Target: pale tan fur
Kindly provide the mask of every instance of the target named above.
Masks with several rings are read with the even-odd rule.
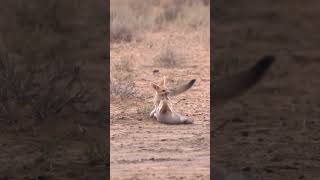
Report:
[[[241,95],[258,83],[275,60],[275,57],[271,56],[264,56],[259,60],[257,64],[250,68],[246,70],[225,78],[216,80],[212,82],[214,86],[212,99],[213,98],[214,105],[221,105],[233,98]],[[154,90],[156,91],[154,99],[154,110],[150,113],[150,117],[156,117],[158,121],[165,123],[174,124],[192,123],[192,120],[175,112],[174,111],[170,102],[170,96],[175,96],[184,92],[193,86],[195,79],[192,80],[188,83],[175,88],[176,89],[170,89],[166,87],[166,78],[164,77],[162,81],[158,85],[153,83],[151,84]]]
[[[159,122],[169,124],[188,124],[193,123],[193,120],[185,116],[183,116],[177,113],[173,110],[171,102],[169,96],[175,96],[184,92],[187,90],[194,84],[195,80],[193,80],[186,84],[180,86],[174,89],[170,89],[166,87],[166,78],[164,77],[162,81],[158,85],[153,83],[151,85],[155,91],[154,104],[154,108],[152,112],[150,113],[150,117],[155,117]]]

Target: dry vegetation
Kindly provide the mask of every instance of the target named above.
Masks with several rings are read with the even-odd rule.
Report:
[[[119,0],[111,0],[110,18],[111,58],[110,86],[111,104],[111,130],[110,134],[111,146],[111,179],[209,179],[209,65],[209,37],[210,13],[209,1],[177,0],[151,0],[147,1]],[[167,126],[149,118],[149,114],[153,107],[152,102],[153,93],[150,83],[159,81],[165,74],[168,79],[169,86],[197,78],[197,84],[189,92],[174,99],[174,106],[176,110],[195,119],[195,124],[190,126]],[[203,107],[198,110],[194,107]]]
[[[90,86],[88,86],[83,77],[84,72],[84,68],[83,62],[93,60],[98,56],[82,56],[80,61],[79,55],[72,52],[80,52],[83,48],[79,41],[89,41],[83,35],[84,31],[80,21],[84,20],[76,15],[78,12],[76,1],[70,1],[63,3],[59,1],[53,0],[46,2],[34,0],[27,3],[23,1],[19,1],[15,3],[7,3],[7,6],[2,7],[3,12],[2,17],[15,17],[16,23],[12,20],[4,20],[5,28],[3,25],[0,40],[1,44],[0,65],[0,78],[2,86],[0,90],[1,106],[3,107],[1,113],[5,119],[11,121],[8,117],[12,117],[10,113],[15,114],[14,110],[20,108],[31,107],[32,117],[38,120],[45,120],[49,115],[58,113],[70,105],[74,110],[79,103],[82,107],[92,100]]]
[[[141,41],[144,33],[178,29],[182,32],[185,31],[201,33],[202,39],[209,45],[209,29],[210,21],[209,2],[208,0],[198,1],[184,0],[162,1],[157,0],[143,1],[119,0],[120,1],[111,0],[110,19],[110,34],[111,44],[125,43],[129,43],[134,40]],[[133,72],[126,68],[133,66],[133,63],[126,58],[120,57],[120,62],[111,62],[111,82],[110,80],[111,96],[129,97],[134,94]],[[183,56],[179,54],[173,45],[170,45],[170,38],[168,41],[163,45],[152,59],[155,66],[169,68],[177,67],[183,65]]]
[[[125,58],[121,58],[119,62],[114,62],[116,63],[111,64],[110,85],[110,95],[113,96],[117,96],[123,98],[125,98],[134,97],[135,93],[135,84],[133,80],[133,77],[131,73],[133,72],[132,68],[133,64],[132,62]]]
[[[122,41],[129,42],[142,36],[145,32],[154,31],[159,31],[162,29],[167,29],[168,27],[175,28],[179,28],[203,29],[207,30],[207,28],[210,23],[209,6],[207,1],[176,0],[167,1],[153,0],[148,1],[118,0],[119,1],[111,0],[110,25],[110,35],[112,43]]]
[[[153,60],[154,60],[154,64],[157,66],[170,68],[171,67],[178,67],[176,66],[181,65],[182,61],[181,57],[179,57],[172,47],[170,47],[167,45],[163,47],[160,50],[159,54],[155,56]]]
[[[88,2],[50,0],[46,1],[36,0],[25,1],[19,0],[15,1],[2,1],[0,11],[0,128],[3,133],[0,141],[7,144],[6,150],[3,154],[1,161],[4,165],[0,168],[0,179],[38,179],[42,178],[65,179],[75,178],[80,179],[90,176],[94,179],[100,179],[105,170],[101,168],[105,161],[105,156],[101,157],[101,147],[87,144],[94,141],[105,146],[105,141],[101,141],[105,134],[104,118],[105,106],[105,86],[106,58],[105,39],[106,35],[105,18],[106,8],[100,0],[96,0]],[[16,158],[20,163],[11,160],[12,153],[19,154]],[[80,173],[79,168],[92,168]],[[80,164],[78,165],[71,164],[76,158]],[[89,157],[84,160],[79,160],[82,157]],[[87,164],[95,164],[91,167]],[[68,172],[64,171],[68,167]]]

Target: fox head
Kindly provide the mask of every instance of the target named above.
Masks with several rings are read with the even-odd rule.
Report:
[[[169,94],[168,88],[166,86],[166,78],[165,75],[158,85],[154,83],[151,83],[152,88],[156,91],[156,95],[163,97],[162,99],[165,98],[166,100]]]
[[[167,88],[166,83],[166,78],[165,75],[158,85],[154,83],[151,83],[152,88],[156,91],[156,95],[164,97],[167,99],[168,96],[175,96],[184,92],[190,88],[192,87],[196,80],[194,79],[185,84],[179,86],[173,89],[171,89]]]

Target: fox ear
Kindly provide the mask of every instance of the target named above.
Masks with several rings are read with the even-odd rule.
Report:
[[[166,76],[164,76],[159,85],[160,86],[161,86],[165,87],[166,85]]]
[[[154,83],[151,83],[152,88],[157,91],[161,90],[160,89],[160,87]]]
[[[165,83],[164,80],[161,80],[159,84],[159,86],[164,86]]]

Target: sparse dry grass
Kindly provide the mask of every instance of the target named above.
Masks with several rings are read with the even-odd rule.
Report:
[[[191,4],[186,6],[182,6],[180,12],[174,22],[176,25],[181,26],[187,28],[195,29],[208,28],[210,24],[210,15],[209,6],[204,6],[203,4],[199,3],[193,3]]]
[[[112,179],[128,179],[132,178],[147,179],[168,179],[173,178],[208,179],[207,161],[197,160],[198,153],[191,153],[181,158],[172,161],[170,157],[179,151],[172,151],[172,145],[182,145],[182,151],[195,148],[194,142],[198,142],[197,147],[201,147],[201,154],[208,154],[207,144],[208,140],[208,101],[204,101],[209,95],[208,88],[209,83],[208,79],[209,51],[206,44],[202,45],[202,30],[208,30],[209,26],[203,23],[202,16],[192,17],[189,13],[194,15],[201,14],[207,14],[209,19],[209,6],[203,5],[202,1],[188,0],[150,0],[146,1],[140,0],[136,1],[130,0],[111,0],[111,10],[118,16],[112,20],[123,22],[131,31],[131,41],[112,41],[110,54],[112,67],[111,72],[111,91],[111,109],[110,128],[111,146],[110,150],[112,154],[111,158],[113,175]],[[153,109],[152,103],[154,91],[150,85],[151,82],[158,83],[164,76],[175,79],[188,80],[194,78],[201,78],[196,88],[203,89],[203,92],[195,91],[191,99],[186,100],[183,96],[188,96],[188,94],[181,95],[177,101],[187,101],[183,105],[191,108],[176,107],[177,112],[188,115],[194,115],[196,124],[202,124],[200,129],[182,127],[185,133],[170,128],[160,129],[164,126],[148,116]],[[144,161],[150,157],[161,157],[165,157],[164,164],[171,163],[172,171],[169,176],[160,169],[165,169],[156,158],[151,161]],[[200,141],[191,138],[192,143],[187,143],[183,141],[184,134],[200,134],[204,139]],[[181,169],[193,170],[195,165],[204,169],[195,176],[183,175]],[[148,176],[148,170],[149,166],[159,167],[155,175]],[[194,111],[193,105],[201,105],[200,111]],[[135,83],[134,92],[128,88],[133,81]],[[135,167],[139,164],[144,170],[137,172]],[[127,69],[129,62],[134,63],[134,68]],[[126,61],[120,62],[123,56],[131,57]],[[129,10],[119,14],[121,8]],[[122,95],[125,99],[115,98]],[[150,132],[157,134],[150,136]],[[164,140],[159,141],[159,137]]]
[[[6,163],[0,169],[1,178],[14,179],[102,179],[97,177],[104,173],[106,169],[100,169],[105,163],[98,162],[96,166],[89,169],[83,157],[87,140],[85,136],[75,139],[70,133],[76,123],[80,120],[88,130],[95,128],[92,137],[100,133],[105,136],[105,127],[101,128],[104,118],[97,117],[96,111],[106,112],[106,108],[97,110],[96,107],[102,105],[106,98],[105,94],[101,96],[105,82],[105,70],[101,67],[107,64],[105,43],[106,35],[106,17],[107,9],[106,2],[101,0],[84,1],[72,0],[67,1],[51,0],[46,1],[38,0],[19,0],[13,1],[3,0],[0,7],[0,123],[3,143],[14,136],[14,143],[8,143],[7,150],[2,158]],[[72,173],[72,177],[66,174],[66,169]],[[101,146],[106,146],[105,141],[100,141]],[[83,175],[90,174],[88,178]]]
[[[210,22],[209,0],[201,1],[178,0],[166,1],[152,0],[148,1],[116,0],[111,0],[110,25],[110,32],[111,42],[130,42],[145,31],[150,31],[179,26],[185,29],[208,29]]]
[[[133,39],[132,38],[134,32],[133,28],[129,26],[130,25],[124,23],[112,22],[110,33],[111,41],[113,42],[118,41],[122,41],[129,42]]]
[[[111,1],[110,18],[110,36],[111,42],[119,42],[123,41],[128,42],[132,41],[137,35],[136,33],[142,30],[143,29],[147,29],[149,28],[152,21],[152,19],[148,18],[147,13],[146,15],[142,7],[136,7],[140,5],[142,6],[145,5],[145,2],[133,2],[133,1],[130,3],[122,1]]]
[[[163,46],[158,55],[154,57],[153,62],[154,60],[154,65],[162,67],[171,68],[177,67],[177,66],[181,65],[182,62],[183,64],[182,57],[178,57],[180,56],[171,48],[167,45],[166,45],[164,46]]]
[[[31,107],[32,110],[31,115],[38,120],[45,120],[48,116],[59,113],[68,106],[75,104],[82,104],[89,101],[89,87],[84,83],[82,62],[85,60],[98,59],[99,53],[87,53],[88,45],[85,48],[82,44],[92,44],[93,35],[82,24],[95,24],[95,34],[99,34],[103,22],[99,13],[92,15],[93,7],[96,11],[98,7],[97,1],[92,1],[91,5],[85,5],[73,0],[67,2],[55,0],[50,0],[46,2],[39,0],[32,0],[27,2],[20,0],[14,2],[5,1],[0,9],[1,13],[0,18],[7,17],[11,18],[1,19],[0,27],[2,30],[0,36],[0,83],[2,84],[0,88],[0,118],[10,121],[10,114],[14,114],[15,110],[27,106]],[[94,15],[97,19],[92,21]],[[12,104],[11,108],[7,104]]]
[[[136,94],[135,89],[135,83],[132,76],[133,66],[132,62],[125,58],[121,58],[119,62],[114,62],[116,63],[111,64],[110,85],[110,95],[113,96],[117,96],[123,98],[133,97]]]
[[[112,67],[111,67],[113,71],[122,72],[120,73],[125,72],[132,72],[133,70],[133,63],[126,58],[122,57],[119,62],[116,62],[112,64]]]
[[[139,106],[137,109],[137,113],[139,114],[143,114],[147,115],[148,114],[152,111],[152,107],[148,105],[142,105],[144,106]]]
[[[127,98],[132,97],[134,96],[136,92],[135,91],[135,85],[134,81],[127,79],[125,80],[120,81],[118,80],[111,80],[110,83],[110,92],[111,96],[117,96],[123,98]]]
[[[1,98],[0,106],[3,107],[0,111],[0,119],[4,119],[11,123],[18,120],[10,119],[16,116],[18,108],[31,107],[31,112],[27,112],[38,122],[46,120],[48,116],[58,114],[67,107],[72,107],[77,104],[87,103],[89,100],[90,92],[80,76],[80,67],[72,64],[67,65],[61,61],[56,61],[44,63],[40,65],[36,64],[32,65],[23,65],[11,58],[8,53],[3,52],[6,54],[1,54],[0,63],[0,81],[2,85],[0,88],[0,100]]]

